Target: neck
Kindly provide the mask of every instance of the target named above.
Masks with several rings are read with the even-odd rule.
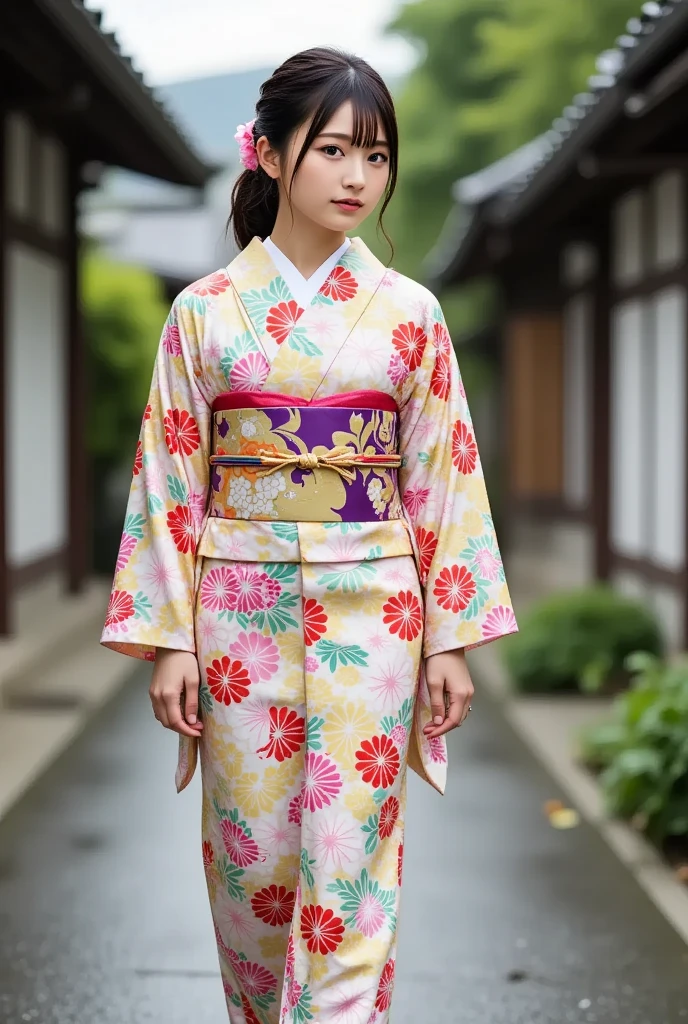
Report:
[[[342,231],[332,231],[299,216],[298,211],[294,210],[294,219],[292,223],[291,213],[281,202],[274,227],[270,233],[270,238],[295,266],[304,277],[308,278],[321,266],[324,261],[344,243],[347,235]]]

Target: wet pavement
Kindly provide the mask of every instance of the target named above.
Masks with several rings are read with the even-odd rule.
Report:
[[[415,777],[410,778],[397,982],[392,1009],[392,1024],[557,1024],[618,1021],[629,1024],[688,1024],[688,949],[594,831],[585,824],[570,831],[554,831],[541,810],[544,800],[562,795],[483,694],[478,691],[468,725],[450,735],[451,773],[444,799]],[[173,791],[176,739],[153,721],[147,694],[148,667],[144,667],[0,825],[0,1021],[4,1024],[227,1024],[200,855],[200,774],[183,794]]]

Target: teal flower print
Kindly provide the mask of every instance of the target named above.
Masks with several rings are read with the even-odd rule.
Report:
[[[348,914],[343,923],[354,928],[367,937],[372,937],[387,923],[393,932],[396,927],[396,891],[383,889],[376,880],[371,879],[365,867],[359,878],[353,883],[347,880],[338,879],[326,886],[327,890],[336,894],[341,900],[340,911]]]

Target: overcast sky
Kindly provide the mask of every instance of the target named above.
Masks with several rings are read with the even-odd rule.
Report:
[[[86,7],[103,11],[103,29],[116,32],[123,51],[130,56],[151,85],[254,67],[276,65],[293,53],[313,45],[334,44],[353,51],[368,60],[383,74],[404,73],[415,62],[415,51],[400,37],[383,36],[383,28],[403,0],[348,0],[344,3],[331,3],[326,0],[160,0],[86,0]]]

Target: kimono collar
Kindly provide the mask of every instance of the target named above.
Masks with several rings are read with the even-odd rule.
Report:
[[[318,292],[307,306],[300,306],[260,238],[256,235],[225,269],[238,298],[247,330],[266,358],[271,371],[263,386],[269,390],[288,390],[280,380],[299,368],[298,379],[303,381],[296,393],[305,398],[310,397],[369,304],[389,271],[358,236],[351,239],[351,243],[334,266]]]

